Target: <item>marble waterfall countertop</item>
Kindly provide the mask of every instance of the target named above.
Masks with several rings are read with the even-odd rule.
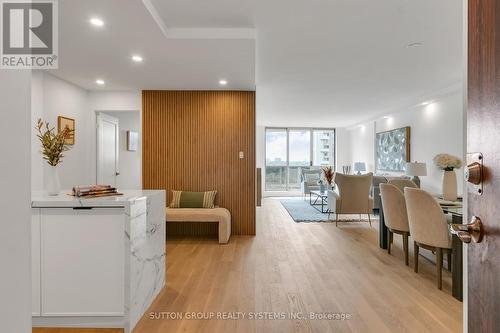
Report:
[[[166,235],[165,211],[166,207],[166,192],[162,190],[121,190],[124,195],[94,198],[78,198],[68,195],[71,191],[66,189],[57,196],[50,196],[45,193],[32,193],[32,208],[40,210],[42,215],[47,211],[64,210],[70,220],[73,214],[82,214],[80,208],[100,208],[94,210],[90,218],[97,219],[108,208],[114,208],[123,209],[124,233],[125,250],[123,259],[124,267],[124,314],[120,326],[124,328],[125,333],[130,333],[165,285]],[[88,318],[73,316],[76,318],[74,323],[75,327],[99,327],[99,325],[92,322]],[[54,322],[44,322],[42,317],[38,326],[47,326],[47,324],[62,325],[69,322],[57,322],[58,318],[48,318]],[[73,246],[80,246],[82,252],[86,251],[87,242],[83,239],[81,244],[77,244]],[[123,247],[123,244],[109,243],[108,247]],[[85,320],[91,322],[86,326],[78,326]],[[102,272],[96,271],[94,275],[98,276]],[[60,232],[65,232],[62,226]],[[96,235],[100,230],[95,230]],[[94,267],[89,267],[90,271]]]
[[[145,198],[149,196],[157,194],[165,191],[159,190],[119,190],[118,192],[124,195],[120,195],[94,198],[79,198],[69,195],[72,190],[63,190],[58,196],[51,196],[44,192],[32,192],[32,208],[57,208],[94,207],[124,207],[139,199]]]

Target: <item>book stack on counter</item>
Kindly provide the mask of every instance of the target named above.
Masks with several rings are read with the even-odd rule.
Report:
[[[72,195],[76,197],[97,197],[104,196],[121,195],[118,193],[116,188],[110,185],[91,185],[89,186],[75,186],[72,191]]]

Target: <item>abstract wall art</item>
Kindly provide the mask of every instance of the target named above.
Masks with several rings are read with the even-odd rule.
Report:
[[[376,171],[403,172],[405,169],[406,162],[410,162],[410,127],[404,127],[388,131],[377,133],[375,142],[376,158]]]

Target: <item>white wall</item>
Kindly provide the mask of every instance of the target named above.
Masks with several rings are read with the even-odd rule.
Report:
[[[31,72],[23,70],[0,70],[0,114],[1,118],[0,127],[0,150],[1,154],[0,163],[0,184],[3,189],[0,193],[0,209],[2,216],[0,220],[1,229],[0,236],[0,260],[2,267],[0,277],[0,323],[2,332],[26,333],[31,332],[31,236],[30,226],[31,214],[30,202],[31,196],[30,172],[31,152],[30,136],[31,122],[30,110],[31,98]]]
[[[52,125],[57,127],[57,116],[64,116],[75,119],[75,144],[72,149],[65,153],[65,157],[60,166],[59,174],[62,188],[67,189],[79,184],[92,184],[96,182],[96,111],[135,111],[140,114],[142,101],[140,92],[90,92],[73,84],[41,71],[34,71],[31,83],[31,98],[33,102],[31,118],[33,128],[37,119],[41,117]],[[34,130],[31,130],[31,141],[34,146],[32,150],[32,169],[31,173],[33,177],[32,190],[42,190],[48,176],[48,166],[42,159],[39,146]],[[137,186],[137,178],[130,182]],[[39,178],[44,174],[43,181]]]
[[[117,111],[115,112],[102,112],[108,115],[117,118],[119,122],[119,165],[118,169],[120,174],[117,178],[117,187],[121,189],[142,189],[142,174],[141,170],[142,166],[141,159],[142,145],[141,138],[139,138],[139,146],[137,151],[127,151],[127,131],[133,131],[141,134],[140,113],[131,111]]]
[[[43,118],[44,102],[43,89],[44,79],[43,73],[39,71],[32,71],[31,90],[31,121],[30,125],[31,139],[31,185],[32,191],[39,191],[44,189],[44,162],[42,158],[40,146],[38,139],[35,134],[34,127],[38,119]]]
[[[33,102],[31,114],[31,141],[33,145],[32,154],[32,172],[33,179],[32,190],[41,190],[49,177],[49,166],[42,158],[40,145],[34,129],[37,119],[41,118],[57,129],[57,116],[64,116],[75,120],[75,143],[69,151],[65,152],[65,156],[58,168],[62,188],[67,189],[77,184],[87,184],[91,183],[89,159],[90,149],[87,139],[91,130],[91,126],[88,116],[88,92],[70,83],[40,71],[33,71],[31,98]]]
[[[341,171],[343,166],[351,164],[351,152],[350,147],[346,147],[350,144],[350,132],[344,128],[337,128],[336,131],[336,170]]]
[[[364,124],[360,125],[349,131],[350,151],[351,165],[356,162],[365,162],[366,166],[367,172],[374,172],[375,168],[375,151],[374,147],[375,125],[372,121]]]
[[[441,153],[447,153],[461,157],[464,161],[463,145],[464,135],[463,114],[464,116],[463,95],[461,91],[455,91],[440,97],[432,99],[432,103],[426,106],[418,104],[414,106],[388,114],[389,118],[369,122],[350,128],[350,139],[342,149],[351,149],[351,157],[350,162],[363,161],[367,162],[369,171],[374,171],[374,147],[375,133],[407,126],[411,126],[411,161],[427,162],[428,177],[421,177],[422,188],[434,193],[441,193],[442,171],[435,167],[432,160],[435,155]],[[461,168],[457,173],[459,194],[463,193],[463,184],[460,180],[462,172]],[[365,126],[364,134],[361,126]]]
[[[58,116],[62,116],[75,119],[75,143],[70,150],[66,152],[62,162],[59,166],[59,174],[62,188],[67,189],[79,184],[88,184],[92,182],[91,175],[91,167],[88,162],[90,158],[91,150],[88,143],[88,137],[92,131],[92,125],[88,116],[88,92],[80,87],[50,75],[43,74],[43,98],[44,102],[43,107],[43,117],[45,121],[49,121],[52,125],[57,126],[57,120]],[[49,176],[49,167],[47,163],[44,163],[44,180],[47,180]]]

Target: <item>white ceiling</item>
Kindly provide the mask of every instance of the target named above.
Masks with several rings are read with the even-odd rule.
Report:
[[[462,2],[454,0],[275,0],[271,1],[259,0],[60,0],[60,68],[54,74],[89,89],[97,89],[94,82],[97,77],[105,78],[107,90],[136,89],[219,89],[218,80],[223,77],[229,81],[227,89],[257,90],[257,120],[259,124],[269,126],[347,126],[383,114],[389,110],[418,101],[462,80]],[[90,16],[101,16],[106,24],[102,30],[88,25]],[[129,58],[133,52],[144,56],[144,64],[132,64]],[[407,43],[422,42],[420,47],[408,48]]]

